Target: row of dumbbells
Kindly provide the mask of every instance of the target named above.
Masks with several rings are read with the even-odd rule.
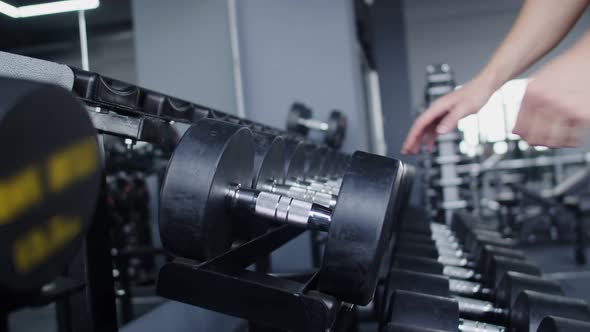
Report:
[[[523,252],[514,248],[514,241],[487,227],[480,225],[466,212],[455,212],[450,226],[426,222],[422,211],[411,210],[401,225],[385,290],[379,293],[382,310],[379,317],[382,329],[389,331],[513,331],[517,332],[552,331],[590,331],[590,309],[584,300],[565,297],[559,284],[543,277],[539,268],[527,260]]]
[[[176,256],[201,261],[213,259],[240,244],[251,240],[276,227],[297,227],[327,233],[316,289],[348,303],[365,305],[373,299],[384,255],[389,246],[394,225],[409,190],[411,176],[406,166],[397,160],[362,152],[347,155],[319,146],[253,131],[248,128],[230,123],[207,119],[199,121],[187,131],[176,148],[168,167],[162,187],[159,222],[163,246]]]

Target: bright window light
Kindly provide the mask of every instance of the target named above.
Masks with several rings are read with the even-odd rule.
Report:
[[[523,151],[527,150],[530,146],[528,143],[522,140],[518,142],[518,146],[521,151]]]
[[[511,139],[518,139],[517,135],[512,134],[512,130],[515,124],[522,99],[526,89],[527,79],[515,79],[508,82],[492,95],[490,99],[477,114],[471,115],[459,121],[458,126],[459,130],[463,132],[465,143],[460,146],[461,152],[472,156],[476,151],[477,145],[481,142],[489,142],[493,143],[505,141],[506,138]],[[504,146],[500,143],[497,148],[494,144],[495,151],[504,151]]]
[[[494,143],[493,148],[494,153],[497,154],[503,154],[507,152],[508,150],[508,145],[506,142],[502,141]]]
[[[96,9],[99,5],[99,0],[68,0],[66,1],[58,1],[46,3],[16,7],[9,4],[3,1],[0,1],[0,13],[1,13],[13,18],[22,18],[45,15],[74,11]]]
[[[477,153],[477,148],[479,144],[479,128],[478,119],[476,115],[469,115],[459,122],[458,125],[459,130],[463,132],[463,139],[460,145],[460,150],[461,152],[470,156],[475,156]],[[471,129],[475,128],[475,130]]]

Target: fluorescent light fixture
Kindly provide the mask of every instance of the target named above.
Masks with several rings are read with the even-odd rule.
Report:
[[[58,1],[46,3],[16,7],[9,4],[4,1],[0,1],[0,13],[1,13],[13,18],[22,18],[45,15],[74,11],[96,9],[99,5],[99,0],[67,0],[65,1]]]

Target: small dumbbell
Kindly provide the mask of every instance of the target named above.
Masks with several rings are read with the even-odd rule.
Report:
[[[307,136],[309,130],[317,130],[323,132],[325,136],[324,142],[329,146],[337,149],[341,147],[346,133],[347,123],[347,119],[343,112],[335,110],[331,112],[327,122],[320,121],[312,118],[312,109],[301,103],[294,103],[289,111],[287,119],[287,131],[305,136]]]

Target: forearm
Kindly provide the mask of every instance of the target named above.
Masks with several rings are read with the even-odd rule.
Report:
[[[584,67],[589,69],[590,65],[590,30],[587,30],[583,36],[576,42],[576,44],[565,53],[564,56],[576,60],[581,60],[577,63],[588,64]],[[580,73],[583,74],[589,74],[587,73]]]
[[[498,89],[503,83],[522,72],[555,47],[559,42],[571,29],[581,15],[590,0],[568,0],[564,1],[546,0],[526,0],[515,23],[509,33],[493,55],[488,63],[476,78],[486,85],[492,91]]]

